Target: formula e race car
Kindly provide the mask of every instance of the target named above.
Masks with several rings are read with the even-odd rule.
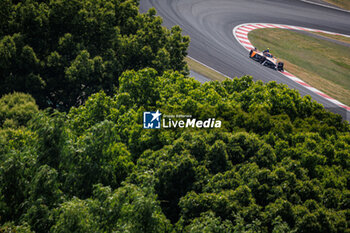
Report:
[[[270,53],[267,51],[262,52],[257,50],[258,49],[252,49],[249,54],[250,58],[258,62],[263,65],[273,69],[276,70],[283,72],[284,70],[284,63],[282,62],[278,62],[276,58]]]

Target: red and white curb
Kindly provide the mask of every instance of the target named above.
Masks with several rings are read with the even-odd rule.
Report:
[[[233,30],[233,34],[237,41],[245,48],[249,51],[255,47],[251,43],[248,38],[248,33],[253,30],[257,29],[270,28],[286,29],[295,30],[299,30],[313,32],[320,32],[333,35],[339,35],[347,37],[350,37],[350,35],[335,33],[326,31],[294,26],[278,24],[260,23],[247,23],[236,26]],[[333,103],[349,111],[350,111],[350,107],[338,101],[319,90],[311,86],[295,76],[285,70],[282,74],[288,78],[301,85],[313,92],[319,95]]]

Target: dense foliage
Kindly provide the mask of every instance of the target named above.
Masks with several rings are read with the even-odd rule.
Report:
[[[15,91],[29,93],[34,97],[41,108],[50,107],[67,110],[72,106],[77,106],[83,103],[91,94],[103,89],[108,94],[113,94],[114,88],[118,86],[118,78],[122,72],[128,69],[139,69],[147,67],[155,68],[159,72],[172,69],[187,73],[187,66],[184,59],[190,38],[181,36],[181,29],[177,26],[169,30],[161,26],[162,21],[160,17],[155,16],[156,12],[153,8],[147,14],[139,14],[138,9],[138,0],[25,0],[21,1],[9,0],[0,0],[0,95]]]
[[[120,78],[120,88],[111,98],[102,91],[89,97],[84,106],[70,109],[69,113],[39,111],[28,123],[26,114],[22,112],[15,116],[10,114],[5,117],[7,121],[24,118],[20,125],[2,124],[0,143],[0,219],[3,230],[47,232],[250,232],[345,232],[349,230],[350,210],[349,172],[350,128],[339,116],[328,112],[308,97],[302,97],[295,91],[274,83],[253,82],[251,77],[202,84],[177,72],[166,72],[161,76],[153,69],[143,69],[138,72],[127,71]],[[211,117],[222,120],[222,129],[172,129],[150,130],[142,128],[142,111],[158,109],[164,114],[190,114],[199,119]],[[17,94],[2,97],[0,103],[16,102],[16,106],[22,105]]]
[[[227,232],[350,232],[350,126],[339,116],[327,111],[308,96],[302,98],[297,91],[275,83],[253,82],[251,77],[202,84],[187,76],[187,67],[183,60],[189,41],[188,37],[182,37],[180,27],[175,27],[170,31],[161,26],[161,20],[152,9],[146,14],[138,14],[137,0],[1,0],[0,6],[0,232]],[[142,122],[143,111],[159,110],[164,114],[185,114],[203,120],[213,118],[223,121],[220,129],[175,128],[155,130],[143,129]]]

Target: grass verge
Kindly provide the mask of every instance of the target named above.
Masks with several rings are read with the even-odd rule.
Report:
[[[269,47],[272,54],[273,54],[281,60],[285,62],[285,69],[302,79],[314,87],[324,92],[330,96],[350,106],[350,47],[340,45],[327,41],[302,34],[292,31],[281,29],[258,29],[249,33],[248,36],[253,45],[262,50]]]
[[[342,8],[348,10],[350,10],[350,0],[324,0],[327,2],[334,5]]]
[[[214,70],[209,68],[194,60],[188,57],[186,57],[185,60],[187,63],[190,69],[210,79],[216,81],[214,80],[222,81],[228,78]]]
[[[313,32],[311,33],[315,34],[325,37],[332,39],[337,40],[341,42],[349,43],[350,45],[350,37],[341,36],[337,35],[333,35],[324,33],[317,32]]]

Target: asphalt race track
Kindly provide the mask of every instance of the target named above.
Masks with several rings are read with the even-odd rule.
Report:
[[[239,77],[245,75],[249,75],[253,76],[255,80],[274,81],[287,84],[291,89],[298,89],[302,96],[309,94],[313,99],[322,104],[333,112],[340,114],[350,122],[350,112],[340,107],[287,78],[278,72],[264,67],[248,58],[248,51],[237,42],[232,34],[232,29],[239,24],[248,23],[269,23],[284,24],[305,27],[350,35],[350,13],[307,3],[299,0],[140,0],[140,11],[144,12],[153,7],[157,10],[158,14],[163,17],[163,25],[169,28],[179,24],[185,34],[191,36],[191,43],[189,49],[189,55],[199,61],[221,72],[230,77]]]

